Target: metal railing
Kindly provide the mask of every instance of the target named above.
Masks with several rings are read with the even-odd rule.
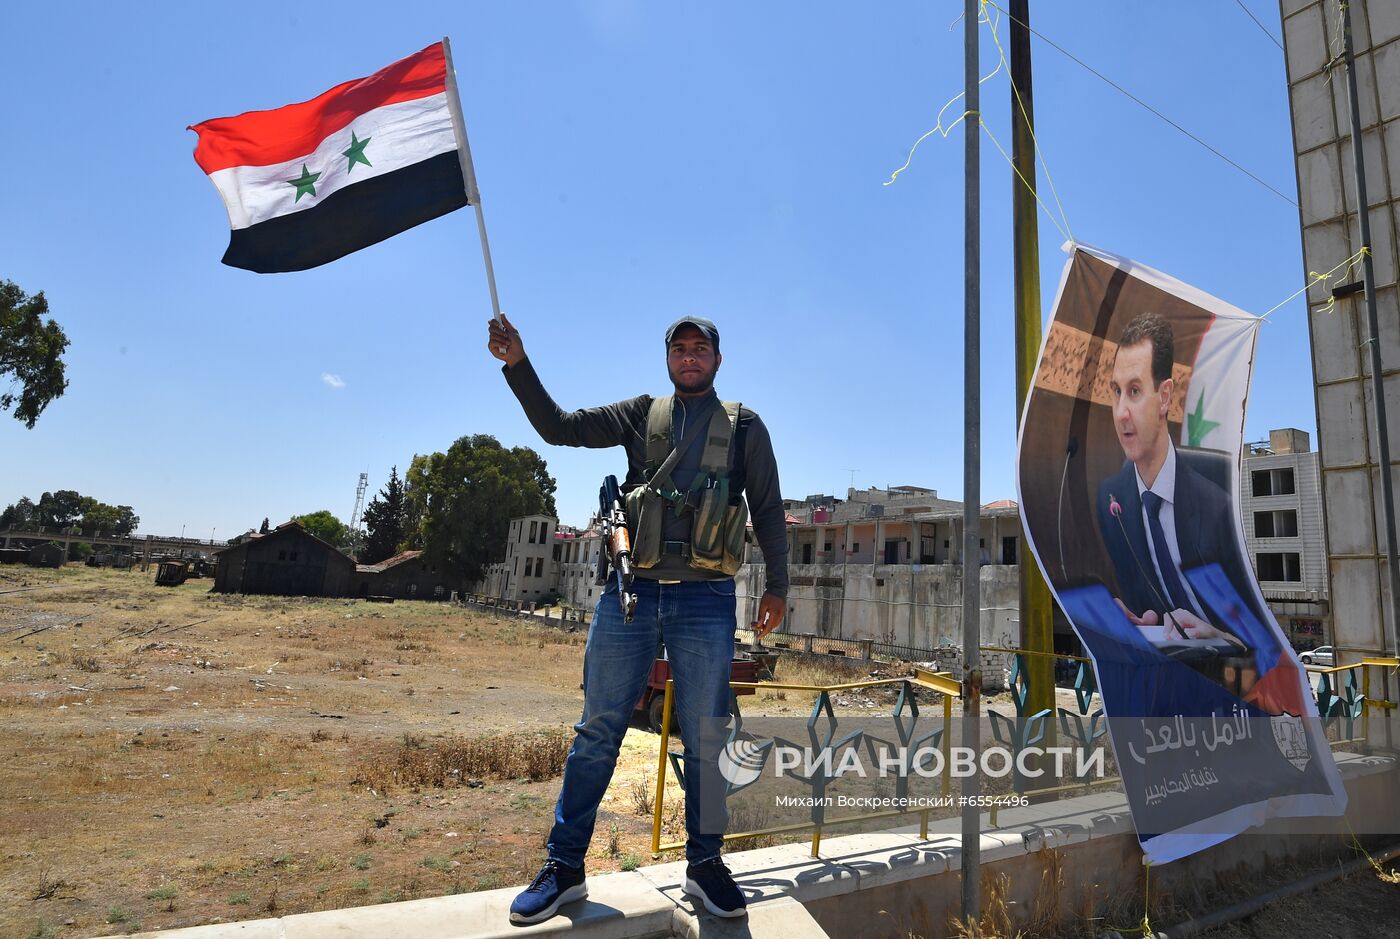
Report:
[[[1359,662],[1326,667],[1303,665],[1309,676],[1317,676],[1317,682],[1312,687],[1325,734],[1335,727],[1346,727],[1337,738],[1328,737],[1332,747],[1353,744],[1370,745],[1370,708],[1388,711],[1397,709],[1397,702],[1390,700],[1390,679],[1400,667],[1400,657],[1363,657]],[[1378,698],[1372,692],[1372,670],[1379,670],[1382,678],[1382,696]],[[1356,735],[1356,724],[1360,720],[1362,734]],[[1387,746],[1391,745],[1387,723]],[[1357,673],[1361,676],[1358,684]]]
[[[741,714],[733,689],[754,689],[817,692],[817,698],[807,724],[813,743],[819,743],[826,758],[816,760],[809,776],[803,778],[815,792],[822,792],[835,777],[832,756],[835,750],[852,743],[864,732],[858,731],[838,739],[836,734],[838,723],[832,711],[830,696],[835,692],[899,685],[901,689],[893,714],[902,742],[933,739],[943,755],[941,779],[942,794],[946,797],[951,792],[950,757],[951,738],[947,731],[952,722],[952,700],[961,695],[960,683],[947,674],[917,668],[913,677],[881,679],[825,685],[766,682],[731,682],[731,715],[734,721],[726,744],[745,739]],[[864,821],[918,814],[920,818],[920,838],[928,839],[929,809],[894,809],[827,819],[821,799],[812,799],[810,821],[738,832],[726,832],[722,839],[729,841],[787,833],[812,828],[811,857],[819,857],[822,833],[827,828]],[[679,755],[668,750],[673,711],[674,679],[666,680],[653,809],[652,855],[683,847],[686,842],[661,843],[668,758],[673,763],[683,789],[684,777]],[[920,712],[913,691],[914,685],[934,691],[942,695],[943,727],[920,738],[916,731]],[[896,792],[907,791],[910,773],[916,768],[907,755],[901,762],[896,780]],[[726,779],[725,799],[744,788]],[[828,720],[823,734],[817,731],[817,722],[824,714]]]

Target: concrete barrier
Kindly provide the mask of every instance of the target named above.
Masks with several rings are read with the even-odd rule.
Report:
[[[927,840],[919,837],[916,827],[822,839],[822,857],[813,859],[805,843],[728,854],[725,858],[750,905],[747,918],[725,922],[702,911],[683,893],[683,861],[588,877],[589,899],[566,907],[560,916],[528,928],[508,923],[508,906],[520,887],[365,907],[143,934],[147,939],[367,939],[399,935],[421,939],[489,939],[493,937],[574,935],[586,939],[645,939],[649,937],[868,937],[946,937],[961,900],[961,821],[955,818],[932,824]],[[1122,792],[1102,792],[1000,812],[995,830],[985,815],[980,847],[983,871],[1006,875],[1008,908],[1019,923],[1058,914],[1063,920],[1133,907],[1141,915],[1142,859]],[[1400,832],[1399,774],[1395,757],[1338,753],[1337,757],[1350,797],[1346,819],[1283,820],[1152,872],[1153,884],[1159,889],[1192,891],[1202,882],[1239,878],[1324,849],[1342,851],[1351,840],[1348,827]],[[1041,890],[1047,879],[1057,885],[1048,899]]]

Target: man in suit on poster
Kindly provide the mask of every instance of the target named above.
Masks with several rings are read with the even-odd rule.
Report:
[[[1160,646],[1188,640],[1215,640],[1217,647],[1232,648],[1240,655],[1254,654],[1260,676],[1244,697],[1269,713],[1301,713],[1300,684],[1290,654],[1280,656],[1266,617],[1253,603],[1250,575],[1241,556],[1235,531],[1233,503],[1227,491],[1191,465],[1206,455],[1178,450],[1171,440],[1167,416],[1173,390],[1174,336],[1169,322],[1150,311],[1133,318],[1120,337],[1110,383],[1114,429],[1127,461],[1121,470],[1101,483],[1096,502],[1099,528],[1115,570],[1118,594],[1114,599],[1129,621]],[[1237,609],[1217,610],[1197,594],[1185,572],[1217,562],[1225,578],[1247,605],[1247,616]],[[1234,632],[1217,627],[1221,623],[1232,623]]]

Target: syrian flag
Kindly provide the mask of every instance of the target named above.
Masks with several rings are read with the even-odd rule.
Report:
[[[258,272],[298,271],[322,265],[476,201],[465,143],[459,150],[460,111],[445,41],[434,44],[367,77],[342,83],[313,99],[279,108],[208,120],[190,127],[200,136],[193,156],[218,189],[227,209],[232,233],[223,264]]]

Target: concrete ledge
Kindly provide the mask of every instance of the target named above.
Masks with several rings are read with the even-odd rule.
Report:
[[[953,817],[931,824],[928,840],[920,839],[916,827],[822,839],[822,858],[812,858],[807,844],[783,845],[724,856],[749,904],[749,916],[734,920],[717,919],[684,894],[685,861],[588,878],[589,899],[565,907],[559,916],[531,927],[511,926],[507,908],[520,887],[405,902],[142,934],[165,939],[488,939],[499,937],[580,935],[592,939],[645,939],[649,937],[780,937],[944,935],[961,891],[961,820]],[[999,812],[995,830],[982,815],[981,861],[1010,877],[1017,909],[1028,911],[1046,870],[1058,870],[1065,909],[1098,909],[1111,898],[1140,890],[1141,856],[1122,791],[1097,791],[1081,796]],[[1277,821],[1162,869],[1163,885],[1239,871],[1331,839],[1346,844],[1344,819],[1290,819]],[[1335,754],[1351,797],[1347,816],[1355,825],[1367,816],[1400,831],[1400,806],[1393,798],[1397,761],[1393,755]]]
[[[776,939],[825,939],[828,935],[801,903],[790,897],[779,897],[750,905],[747,917],[727,919],[709,915],[693,916],[678,909],[673,935],[682,939],[747,939],[761,937]]]
[[[263,919],[175,929],[171,930],[145,932],[137,934],[136,939],[158,936],[162,939],[282,939],[281,919]]]
[[[804,844],[777,846],[732,854],[723,857],[750,906],[772,898],[789,897],[803,903],[851,892],[859,886],[856,872],[831,859],[810,857],[810,849]],[[704,908],[683,893],[686,863],[681,861],[641,868],[638,873],[679,907],[699,915]]]

